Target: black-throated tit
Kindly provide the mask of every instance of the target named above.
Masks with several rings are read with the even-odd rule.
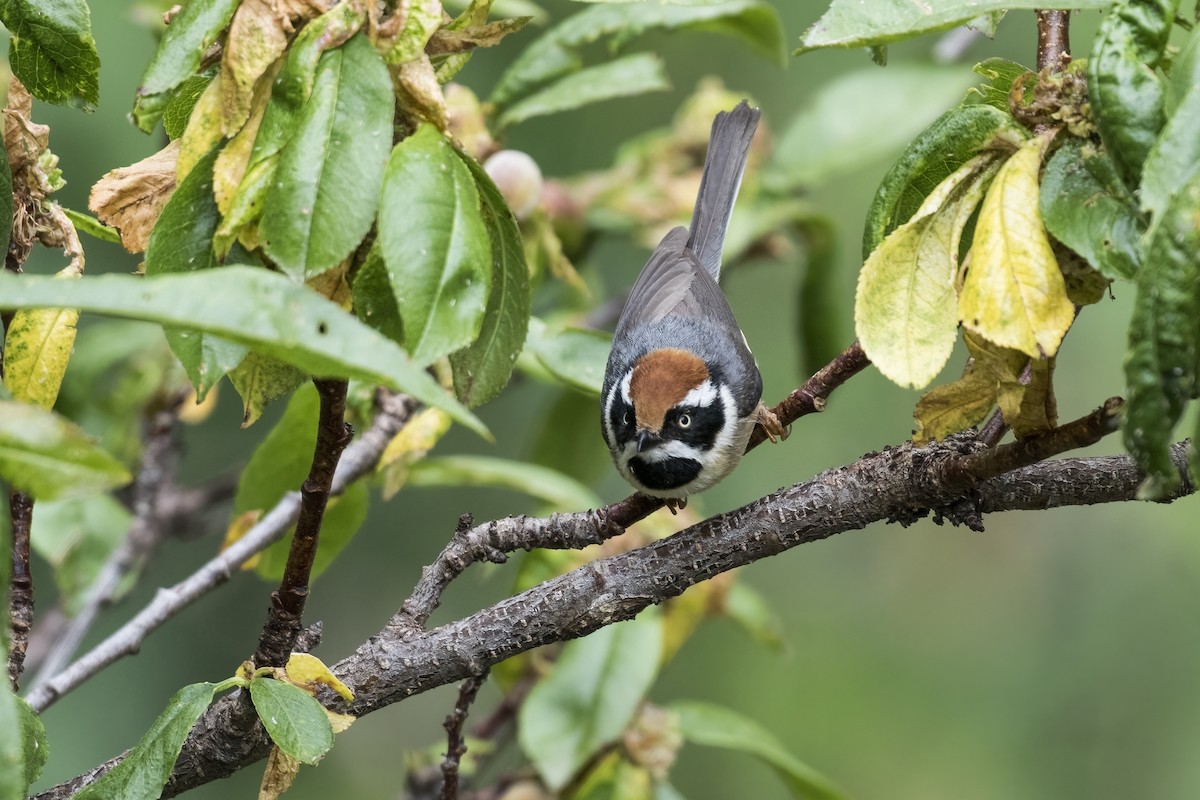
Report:
[[[731,112],[720,112],[714,120],[690,228],[676,227],[664,237],[640,273],[618,320],[602,389],[602,430],[618,471],[640,492],[657,497],[681,499],[710,487],[731,472],[741,458],[756,422],[761,422],[772,440],[787,433],[772,413],[761,404],[762,382],[757,365],[719,284],[723,243],[760,113],[743,101]]]

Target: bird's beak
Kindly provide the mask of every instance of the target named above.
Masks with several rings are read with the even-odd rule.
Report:
[[[637,448],[637,452],[640,453],[661,442],[661,437],[652,431],[644,429],[638,431],[636,435]]]

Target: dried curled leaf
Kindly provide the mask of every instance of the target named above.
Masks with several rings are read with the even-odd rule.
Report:
[[[176,172],[181,140],[175,140],[156,153],[130,166],[118,168],[107,173],[92,187],[89,197],[89,208],[104,223],[119,230],[122,245],[131,253],[145,252],[151,232],[163,208],[176,188]]]

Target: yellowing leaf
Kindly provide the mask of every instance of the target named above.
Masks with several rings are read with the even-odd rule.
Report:
[[[221,545],[222,552],[227,549],[247,534],[250,529],[259,521],[263,513],[261,509],[255,509],[239,514],[233,519],[228,527]],[[261,559],[261,553],[257,553],[239,566],[243,571],[254,569]]]
[[[308,653],[291,653],[285,668],[288,681],[314,695],[317,685],[326,685],[347,701],[354,700],[354,695],[348,686],[338,679],[320,659]]]
[[[388,64],[395,65],[403,64],[423,56],[427,43],[443,22],[443,9],[440,0],[410,0],[402,6],[406,13],[396,12],[378,28],[377,45]]]
[[[974,235],[971,262],[959,298],[959,314],[964,326],[997,344],[1019,350],[1033,358],[1053,356],[1074,318],[1074,307],[1066,293],[1064,279],[1053,254],[1040,217],[1038,175],[1044,139],[1038,137],[1023,145],[1001,168],[983,202]]]
[[[244,412],[242,427],[247,428],[260,418],[266,405],[279,398],[290,394],[308,379],[306,373],[276,358],[251,351],[246,355],[236,368],[229,371],[228,378],[243,400]]]
[[[258,794],[258,800],[275,800],[290,788],[301,766],[300,761],[282,752],[277,746],[273,746],[270,751]]]
[[[222,55],[220,80],[222,129],[226,136],[232,136],[250,118],[256,83],[288,45],[285,26],[290,27],[286,17],[280,14],[273,0],[242,0],[233,16]]]
[[[245,175],[259,127],[262,120],[273,81],[283,65],[284,59],[279,59],[266,71],[255,90],[251,115],[219,154],[214,165],[213,182],[213,191],[218,208],[223,216],[228,215],[238,187]]]
[[[859,275],[856,299],[856,330],[866,353],[883,374],[898,385],[922,389],[941,371],[952,351],[958,327],[955,281],[961,232],[996,170],[995,155],[987,154],[973,158],[946,178],[933,190],[910,220],[892,231],[868,257]]]
[[[176,171],[181,142],[177,139],[158,152],[134,164],[107,172],[92,188],[89,197],[89,207],[102,222],[119,230],[122,245],[131,253],[145,252],[151,231],[163,208],[176,187]]]
[[[1009,426],[1018,440],[1052,429],[1057,423],[1057,406],[1052,384],[1052,377],[1056,359],[1052,357],[1048,359],[1030,359],[1029,364],[1031,369],[1027,384],[1017,381],[1001,383],[997,401],[1005,421]]]
[[[3,368],[4,384],[15,399],[49,409],[54,406],[74,345],[79,311],[75,309],[36,308],[19,310],[15,313],[7,331],[3,355]]]
[[[913,441],[919,445],[943,439],[947,435],[963,430],[982,421],[995,403],[999,385],[993,376],[973,362],[968,365],[961,378],[951,383],[936,387],[924,395],[918,402],[914,410],[916,425]]]
[[[417,119],[423,119],[432,123],[442,132],[446,132],[449,127],[448,112],[445,98],[431,61],[428,56],[421,54],[418,58],[404,63],[391,69],[399,107]]]
[[[383,496],[385,500],[390,499],[403,485],[407,478],[409,465],[422,458],[431,450],[450,427],[451,421],[448,415],[436,408],[425,408],[415,414],[387,445],[377,464],[377,472],[383,473],[384,479]]]
[[[198,162],[205,157],[224,136],[221,124],[221,87],[222,79],[219,74],[208,85],[195,104],[190,118],[182,136],[178,140],[181,144],[176,171],[177,178],[181,182]]]
[[[327,718],[334,734],[342,733],[349,728],[358,718],[353,715],[333,711],[323,707]]]

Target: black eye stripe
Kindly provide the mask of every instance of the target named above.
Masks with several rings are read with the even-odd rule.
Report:
[[[619,388],[616,388],[609,414],[609,421],[617,441],[613,444],[620,445],[632,438],[635,426],[634,412],[632,406],[621,397]]]
[[[678,409],[672,412],[668,420],[670,438],[693,446],[701,450],[708,450],[712,448],[718,435],[725,423],[724,409],[715,405],[710,407],[689,407]],[[685,428],[678,424],[679,416],[686,413],[691,419],[690,424]]]

